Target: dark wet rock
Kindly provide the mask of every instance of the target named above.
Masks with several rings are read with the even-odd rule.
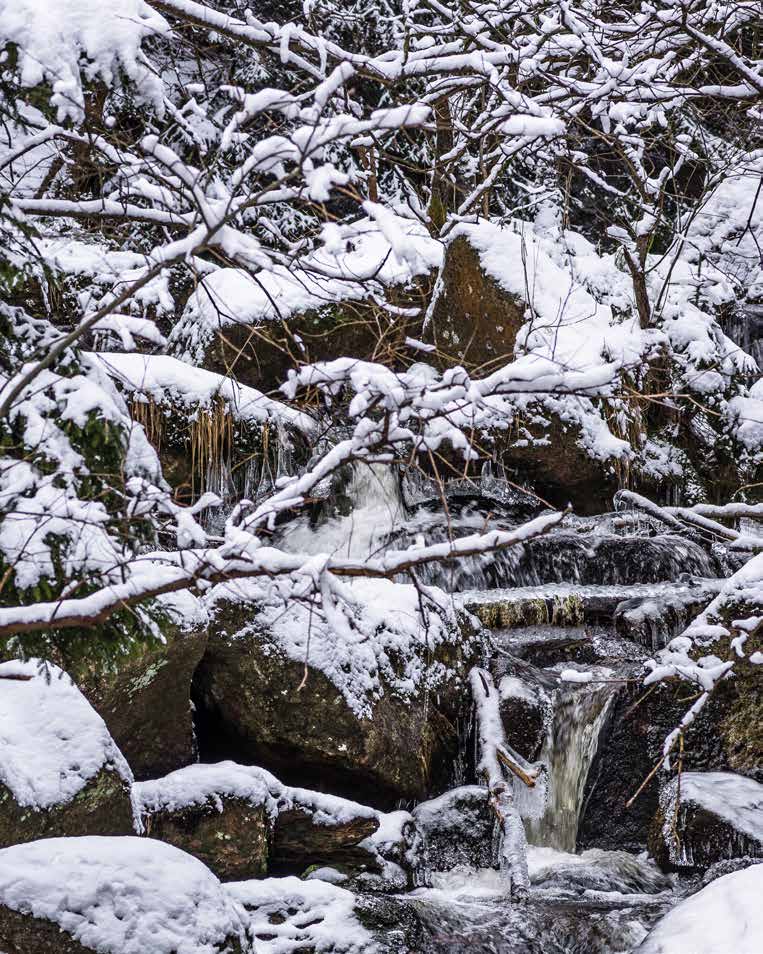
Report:
[[[464,680],[480,644],[472,631],[460,635],[455,627],[451,641],[442,643],[430,654],[424,638],[416,650],[423,668],[432,664],[443,677],[436,687],[403,698],[387,686],[373,701],[368,714],[359,714],[339,689],[320,669],[300,661],[289,657],[258,618],[252,604],[223,602],[219,603],[208,647],[193,681],[202,759],[211,761],[226,757],[267,767],[286,782],[357,799],[381,809],[394,808],[400,799],[421,799],[445,790],[459,746],[457,723],[470,704]],[[403,670],[405,659],[393,664]]]
[[[452,790],[435,799],[419,804],[412,812],[416,826],[423,836],[425,867],[430,871],[448,871],[459,865],[469,865],[476,868],[486,868],[493,865],[493,833],[495,817],[489,804],[489,794],[487,788],[479,786],[464,786]]]
[[[514,656],[530,663],[537,668],[545,668],[561,662],[574,662],[582,664],[595,664],[601,655],[595,643],[593,635],[588,627],[573,626],[532,625],[493,634],[494,641],[507,650]]]
[[[719,861],[711,865],[703,875],[702,880],[702,885],[705,886],[721,877],[736,871],[742,870],[755,864],[763,864],[763,857],[754,858],[747,855],[741,857]]]
[[[681,588],[671,593],[625,600],[616,607],[613,619],[616,632],[625,638],[638,642],[648,650],[655,652],[665,647],[670,640],[681,633],[696,616],[701,613],[713,598],[714,591],[700,586],[694,591]]]
[[[174,628],[168,629],[166,645],[127,662],[113,676],[101,675],[83,690],[91,703],[105,721],[111,734],[129,762],[136,779],[140,780],[158,777],[195,762],[197,756],[191,700],[191,680],[206,646],[206,629],[202,627],[189,632],[179,632]]]
[[[659,778],[654,778],[628,809],[626,805],[661,757],[663,740],[679,723],[689,706],[686,684],[662,684],[649,688],[642,686],[643,671],[637,669],[632,672],[633,681],[618,693],[599,738],[599,745],[586,786],[579,829],[579,846],[638,851],[645,847],[659,801]],[[725,681],[718,686],[685,735],[683,770],[689,772],[716,771],[734,771],[760,780],[759,746],[757,760],[754,755],[760,732],[760,690],[753,675]]]
[[[338,820],[316,820],[316,813],[307,806],[298,806],[287,810],[280,810],[276,818],[272,839],[270,873],[301,872],[311,865],[339,866],[351,869],[378,869],[376,854],[362,843],[378,829],[379,823],[377,819],[364,814]]]
[[[533,762],[538,758],[552,717],[552,707],[551,696],[557,684],[556,678],[521,660],[505,655],[496,658],[492,667],[500,698],[500,712],[506,740],[511,747],[528,761]]]
[[[669,781],[662,789],[657,812],[650,832],[649,847],[652,854],[663,868],[671,870],[690,869],[703,870],[720,861],[741,857],[763,858],[763,785],[751,779],[725,772],[685,773]]]

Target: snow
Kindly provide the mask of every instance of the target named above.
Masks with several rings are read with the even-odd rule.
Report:
[[[281,811],[288,811],[300,808],[309,812],[316,824],[329,826],[344,824],[359,818],[376,819],[382,817],[377,811],[364,805],[340,797],[282,784],[277,778],[263,768],[238,764],[229,760],[216,763],[200,763],[181,768],[160,779],[134,783],[135,802],[143,815],[165,811],[175,812],[192,805],[214,804],[218,811],[223,811],[223,798],[242,799],[255,806],[262,805],[272,819]]]
[[[167,32],[169,28],[165,20],[142,0],[56,0],[55,4],[40,0],[1,0],[0,5],[0,41],[17,43],[19,50],[19,72],[23,86],[33,87],[48,79],[52,86],[51,104],[57,108],[59,121],[81,118],[84,108],[80,56],[88,60],[85,78],[99,77],[109,85],[123,75],[134,84],[141,99],[162,112],[163,88],[140,51],[143,37]]]
[[[20,805],[42,810],[69,802],[103,769],[116,772],[128,786],[134,781],[128,764],[112,739],[104,722],[67,675],[52,663],[42,664],[38,659],[25,662],[13,661],[0,664],[0,780],[11,792]]]
[[[719,878],[697,893],[679,904],[664,917],[651,932],[635,954],[733,954],[759,954],[763,928],[763,865],[753,865],[747,868]]]
[[[477,806],[481,803],[486,804],[489,796],[488,790],[484,786],[472,785],[466,785],[451,789],[444,794],[420,803],[413,809],[413,817],[417,824],[426,829],[432,826],[457,829],[463,827],[465,819],[464,805],[465,801],[470,806]]]
[[[417,221],[388,212],[382,217],[383,225],[368,217],[346,226],[326,225],[323,231],[323,247],[290,264],[276,264],[270,269],[251,274],[241,269],[221,269],[204,278],[189,300],[183,316],[171,335],[178,354],[194,360],[202,355],[214,332],[231,325],[249,325],[284,319],[346,301],[363,301],[389,286],[403,285],[438,267],[442,259],[442,245],[429,236],[425,228]]]
[[[254,388],[242,385],[232,378],[194,367],[168,355],[155,355],[103,353],[94,356],[112,377],[139,400],[142,396],[151,397],[157,404],[166,401],[185,405],[192,413],[203,407],[209,407],[215,398],[221,399],[236,420],[262,424],[270,420],[294,427],[308,435],[316,433],[316,424],[309,416],[270,398]]]
[[[763,785],[753,779],[727,772],[682,772],[680,780],[680,796],[682,805],[689,803],[696,805],[717,816],[736,830],[756,840],[763,846]],[[669,829],[674,814],[678,783],[677,777],[670,780],[661,794],[661,803],[666,815],[666,843],[671,844],[672,834]]]
[[[295,877],[233,883],[224,886],[229,895],[248,912],[249,931],[256,937],[256,954],[298,954],[306,949],[318,954],[373,954],[378,948],[371,936],[354,915],[354,896],[347,890],[319,879],[301,880]]]
[[[244,941],[244,913],[211,872],[200,861],[170,845],[149,838],[92,836],[47,839],[0,850],[0,905],[53,922],[87,948],[105,954],[219,954],[226,939],[236,937]]]
[[[568,668],[562,670],[559,674],[560,680],[564,682],[579,683],[590,683],[595,677],[595,673],[591,671],[586,671]]]
[[[533,705],[537,705],[539,701],[539,696],[535,689],[527,681],[512,675],[503,675],[499,681],[498,690],[501,700],[514,699],[519,699],[527,702]]]
[[[275,591],[258,582],[241,581],[215,586],[206,599],[210,615],[218,600],[253,603],[251,621],[236,635],[252,634],[294,661],[302,663],[307,659],[312,667],[324,673],[338,689],[353,712],[360,718],[371,718],[374,701],[388,691],[404,698],[411,698],[426,687],[433,689],[449,680],[451,673],[443,664],[431,659],[440,645],[456,643],[462,640],[455,609],[441,592],[437,609],[430,610],[426,626],[422,625],[418,590],[415,586],[381,579],[358,579],[342,589],[346,602],[342,608],[324,603],[324,614],[311,613],[310,607],[293,600],[284,603]]]

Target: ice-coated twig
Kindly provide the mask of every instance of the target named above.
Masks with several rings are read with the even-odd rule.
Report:
[[[500,828],[501,838],[499,852],[500,869],[510,878],[511,897],[520,898],[526,895],[529,888],[526,836],[521,818],[515,806],[511,782],[505,778],[504,766],[510,769],[523,784],[534,787],[538,772],[537,767],[531,765],[507,745],[499,709],[500,698],[490,673],[475,666],[470,673],[470,681],[476,708],[480,757],[477,769],[485,779],[490,795],[490,803]]]

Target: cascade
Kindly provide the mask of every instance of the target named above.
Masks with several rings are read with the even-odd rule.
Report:
[[[555,690],[552,699],[553,708],[538,761],[547,767],[544,785],[532,790],[515,783],[515,797],[520,814],[523,818],[529,844],[574,853],[576,848],[577,832],[586,781],[597,748],[599,735],[614,696],[613,684],[584,683]]]
[[[383,464],[366,464],[354,463],[348,481],[342,495],[347,499],[346,514],[333,514],[314,527],[307,516],[293,522],[282,537],[282,544],[291,551],[311,554],[328,553],[351,557],[369,557],[383,546],[390,534],[390,529],[398,526],[403,517],[404,507],[396,467]]]

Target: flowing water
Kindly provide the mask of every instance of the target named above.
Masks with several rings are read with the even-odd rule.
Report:
[[[528,842],[532,845],[551,848],[564,852],[575,852],[578,826],[586,780],[597,748],[600,730],[606,719],[614,694],[613,683],[589,684],[555,690],[553,701],[553,716],[549,721],[539,760],[548,768],[544,786],[533,789],[515,784],[516,805],[524,819]],[[604,678],[611,673],[600,671]]]
[[[635,949],[658,918],[675,900],[674,884],[646,858],[621,851],[575,851],[586,781],[617,687],[602,668],[591,665],[593,681],[561,681],[558,660],[541,677],[554,686],[539,759],[546,768],[534,791],[515,784],[515,803],[523,820],[528,841],[529,895],[521,904],[511,900],[504,872],[485,865],[491,850],[477,852],[480,859],[441,872],[424,870],[417,889],[401,895],[358,895],[357,908],[385,954],[624,954]],[[449,566],[433,566],[422,572],[423,582],[442,586],[491,626],[513,626],[514,639],[545,624],[579,633],[590,614],[611,621],[615,606],[624,599],[675,592],[676,586],[697,587],[686,575],[702,578],[710,588],[720,572],[717,560],[696,543],[667,535],[629,515],[612,514],[584,520],[570,519],[564,528],[519,547]],[[454,506],[447,517],[428,506],[410,509],[415,494],[403,492],[397,473],[388,467],[354,467],[345,487],[333,498],[318,524],[307,519],[290,528],[282,544],[301,552],[369,556],[389,545],[398,548],[434,542],[486,528],[514,526],[531,515],[525,498],[506,490],[503,516],[494,516],[486,506]],[[472,759],[466,748],[471,726],[463,726],[461,751],[454,765],[454,784],[468,784]],[[493,845],[493,865],[501,848]]]

